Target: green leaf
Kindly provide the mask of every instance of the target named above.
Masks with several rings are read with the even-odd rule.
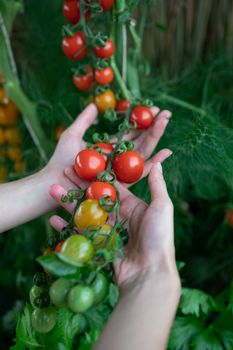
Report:
[[[36,334],[32,327],[31,322],[31,307],[27,304],[22,314],[22,315],[19,316],[16,328],[16,337],[14,340],[16,344],[10,348],[12,349],[10,350],[24,350],[25,348],[26,347],[30,349],[35,349],[42,346],[37,340],[36,338]]]
[[[233,331],[228,330],[224,330],[220,331],[218,329],[218,333],[221,338],[221,342],[224,344],[225,350],[232,350],[233,348]]]
[[[111,283],[109,289],[109,293],[107,299],[107,300],[110,305],[110,306],[114,308],[118,301],[119,295],[119,289],[115,284]]]
[[[203,330],[204,326],[201,320],[198,319],[194,316],[188,316],[186,317],[177,317],[175,321],[174,322],[170,337],[168,349],[173,350],[190,350],[190,344],[191,340]]]
[[[88,323],[90,329],[96,329],[94,328],[101,329],[102,329],[106,323],[112,310],[108,305],[101,303],[103,304],[99,304],[95,307],[89,310],[85,313],[85,317]]]
[[[90,332],[86,333],[85,334],[81,339],[80,342],[80,346],[79,344],[78,350],[89,350],[93,349],[93,345],[95,344],[99,337],[101,332],[97,329],[92,329]]]
[[[183,288],[182,291],[182,295],[181,297],[180,308],[184,315],[191,314],[195,315],[198,317],[202,311],[205,315],[211,311],[215,310],[216,307],[214,299],[209,295],[200,290],[194,289]]]
[[[212,325],[211,325],[201,333],[194,338],[192,342],[193,350],[223,350],[223,348],[221,342],[217,336],[214,329]]]
[[[47,255],[42,256],[38,258],[37,257],[37,262],[43,267],[49,271],[53,273],[57,276],[65,276],[72,275],[76,273],[77,273],[77,267],[73,266],[70,265],[60,260],[58,256],[55,254],[49,254]]]

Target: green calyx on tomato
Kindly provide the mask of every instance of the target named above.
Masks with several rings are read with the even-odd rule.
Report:
[[[47,333],[51,331],[55,326],[57,321],[57,314],[54,308],[50,307],[49,308],[37,309],[35,309],[32,313],[31,317],[32,325],[35,331],[41,333]]]
[[[91,287],[80,285],[75,285],[70,291],[68,295],[68,305],[71,310],[76,313],[82,313],[86,311],[91,308],[93,304],[95,299],[95,295],[93,290]]]
[[[73,284],[70,280],[63,278],[59,278],[50,286],[49,293],[51,302],[56,306],[60,307],[64,307],[67,306],[67,296],[69,291],[73,285]]]
[[[87,238],[81,235],[75,234],[71,236],[64,242],[64,243],[61,250],[61,254],[62,254],[70,260],[71,260],[77,263],[84,264],[88,262],[92,259],[94,254],[94,250],[92,242]]]

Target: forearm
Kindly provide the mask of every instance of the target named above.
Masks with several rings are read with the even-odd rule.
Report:
[[[37,173],[24,179],[0,185],[0,201],[1,205],[0,220],[0,232],[3,232],[18,225],[22,224],[39,216],[55,208],[57,203],[49,196],[48,191],[49,187],[58,180],[54,177],[52,172],[49,172],[47,168],[45,168]]]
[[[167,341],[179,300],[180,287],[178,277],[172,276],[159,272],[148,275],[141,276],[139,280],[133,281],[133,285],[129,285],[123,292],[117,306],[109,320],[99,341],[94,348],[96,350],[109,350],[109,343],[112,350],[137,350],[141,349],[148,350],[165,350]]]

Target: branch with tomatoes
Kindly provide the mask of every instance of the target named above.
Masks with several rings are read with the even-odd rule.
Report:
[[[39,333],[47,333],[55,327],[57,320],[57,308],[68,307],[74,314],[82,314],[104,302],[107,296],[113,276],[112,264],[115,260],[123,255],[123,248],[127,242],[128,236],[125,226],[125,220],[120,220],[119,212],[121,203],[117,183],[132,184],[138,181],[142,176],[144,168],[144,162],[140,154],[134,150],[134,142],[124,140],[125,136],[132,130],[144,131],[152,125],[154,118],[150,108],[153,104],[147,100],[142,100],[128,89],[125,73],[125,59],[127,55],[127,41],[124,35],[125,31],[132,33],[132,22],[131,15],[125,1],[103,0],[98,1],[80,0],[65,0],[63,8],[64,17],[70,23],[63,28],[62,50],[69,60],[73,61],[75,66],[71,73],[71,78],[79,93],[85,97],[91,98],[98,108],[100,118],[116,122],[119,130],[113,135],[105,134],[93,134],[93,142],[77,154],[73,167],[76,174],[86,185],[86,189],[74,188],[61,198],[63,202],[74,203],[73,213],[67,225],[59,233],[49,238],[47,250],[37,260],[45,271],[35,275],[34,284],[30,292],[30,301],[33,308],[31,316],[33,328]],[[97,31],[92,25],[92,18],[107,17],[110,24],[107,32]],[[122,65],[117,60],[116,54],[118,49],[115,41],[119,27],[122,34]],[[133,32],[135,39],[135,28]]]

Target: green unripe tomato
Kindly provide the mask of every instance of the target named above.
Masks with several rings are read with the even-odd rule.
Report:
[[[49,290],[50,299],[53,304],[59,307],[63,307],[67,306],[67,297],[68,293],[71,288],[73,284],[70,280],[63,278],[59,278],[52,284]]]
[[[71,260],[72,260],[79,263],[86,263],[91,260],[94,254],[94,248],[92,243],[91,240],[90,240],[83,236],[81,235],[75,234],[66,239],[66,240],[63,245],[61,251],[61,253]]]
[[[95,280],[94,281],[91,286],[92,289],[94,293],[94,304],[97,304],[103,300],[107,294],[109,289],[109,283],[107,279],[104,274],[100,273],[98,273]]]
[[[35,308],[39,307],[35,304],[35,300],[43,293],[43,289],[42,288],[35,285],[34,284],[30,290],[29,295],[30,302],[33,307]]]
[[[54,308],[48,307],[50,308],[47,308],[35,309],[32,313],[31,317],[32,325],[36,332],[43,333],[47,333],[51,331],[55,326],[57,321],[57,314]]]
[[[87,286],[77,285],[71,289],[68,295],[68,305],[73,312],[78,313],[82,313],[86,311],[93,305],[94,301],[94,294],[93,289]]]

